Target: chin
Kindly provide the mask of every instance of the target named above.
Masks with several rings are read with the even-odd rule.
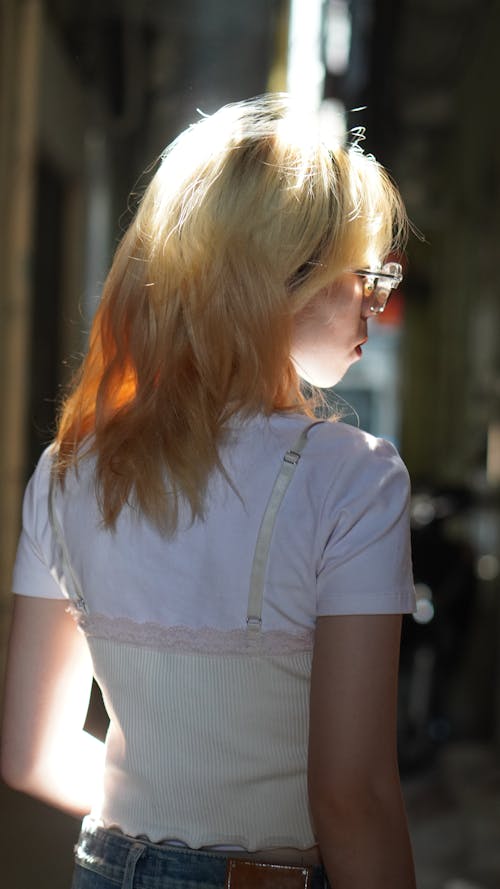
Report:
[[[344,374],[340,375],[337,375],[327,382],[323,382],[320,386],[318,383],[318,388],[325,389],[329,389],[335,387],[343,378]]]
[[[303,380],[316,388],[323,389],[328,389],[332,388],[342,380],[346,371],[343,373],[338,373],[330,375],[316,375],[312,374],[307,376],[301,375]]]
[[[314,365],[307,367],[300,364],[294,361],[295,368],[300,378],[310,385],[320,389],[328,389],[333,387],[339,383],[344,377],[352,362],[339,363],[335,366],[329,365],[323,362],[323,366]]]

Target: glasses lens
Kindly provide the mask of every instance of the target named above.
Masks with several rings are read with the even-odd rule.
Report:
[[[372,299],[371,307],[371,311],[375,313],[382,313],[385,309],[392,290],[397,289],[402,280],[402,266],[398,263],[392,262],[384,265],[381,270],[381,274],[375,279],[375,286]]]
[[[361,269],[355,272],[363,278],[363,294],[368,303],[369,311],[375,314],[379,314],[383,312],[385,308],[391,292],[399,286],[402,280],[402,268],[400,264],[395,262],[388,262],[379,271],[372,274],[367,270]]]
[[[390,279],[379,277],[376,282],[375,288],[372,297],[371,310],[376,313],[382,313],[385,309],[388,300],[392,290],[392,284]]]

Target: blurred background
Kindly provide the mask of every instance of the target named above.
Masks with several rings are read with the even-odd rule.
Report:
[[[402,289],[373,327],[365,355],[331,396],[345,419],[397,443],[413,481],[412,521],[418,613],[405,619],[401,660],[399,751],[416,857],[419,889],[497,889],[500,885],[500,572],[500,139],[498,55],[500,43],[500,0],[182,0],[0,0],[0,413],[0,631],[4,654],[10,606],[10,575],[20,523],[22,491],[42,449],[51,439],[57,400],[80,355],[112,253],[162,148],[201,112],[269,90],[287,90],[307,105],[330,136],[366,130],[365,150],[375,154],[398,182],[414,225],[425,235],[410,239]],[[0,849],[5,886],[68,888],[77,822],[2,787]],[[102,716],[96,694],[88,721],[102,732]]]

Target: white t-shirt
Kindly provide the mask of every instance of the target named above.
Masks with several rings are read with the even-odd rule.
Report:
[[[236,423],[221,456],[235,489],[218,474],[210,480],[205,520],[188,523],[187,512],[175,537],[169,540],[128,506],[122,510],[115,533],[103,529],[94,493],[92,459],[82,462],[77,475],[69,473],[64,493],[57,492],[57,506],[73,569],[79,580],[90,613],[168,626],[237,628],[245,626],[250,572],[260,523],[284,454],[309,421],[301,416],[276,415]],[[317,615],[413,612],[414,606],[409,534],[409,481],[407,471],[392,444],[344,424],[326,422],[312,429],[298,467],[278,513],[269,554],[263,609],[263,628],[294,633],[313,628]],[[60,564],[48,517],[48,496],[51,455],[46,449],[26,490],[23,511],[23,525],[14,572],[13,592],[23,595],[58,598],[68,595],[67,582]]]
[[[57,490],[54,509],[70,559],[63,559],[48,517],[51,452],[46,450],[27,488],[13,590],[19,594],[57,599],[81,591],[88,613],[80,615],[110,719],[102,793],[93,808],[92,818],[99,826],[118,827],[129,836],[146,836],[154,842],[177,841],[194,848],[219,845],[253,850],[274,847],[306,848],[316,843],[307,803],[308,702],[314,625],[318,615],[400,613],[414,610],[408,522],[409,483],[407,471],[392,445],[344,425],[323,423],[312,428],[276,516],[264,569],[261,628],[256,631],[246,623],[253,560],[261,523],[284,457],[310,421],[301,416],[277,415],[236,424],[220,456],[233,485],[216,473],[210,480],[204,520],[190,523],[184,515],[177,535],[169,540],[128,506],[121,512],[115,533],[102,528],[94,491],[92,459],[67,476],[64,492]]]

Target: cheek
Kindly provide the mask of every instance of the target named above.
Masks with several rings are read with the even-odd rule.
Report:
[[[337,300],[332,298],[331,291],[325,291],[320,292],[296,317],[295,322],[295,331],[296,337],[302,340],[309,340],[321,336],[325,329],[330,327],[334,324],[338,309]]]

